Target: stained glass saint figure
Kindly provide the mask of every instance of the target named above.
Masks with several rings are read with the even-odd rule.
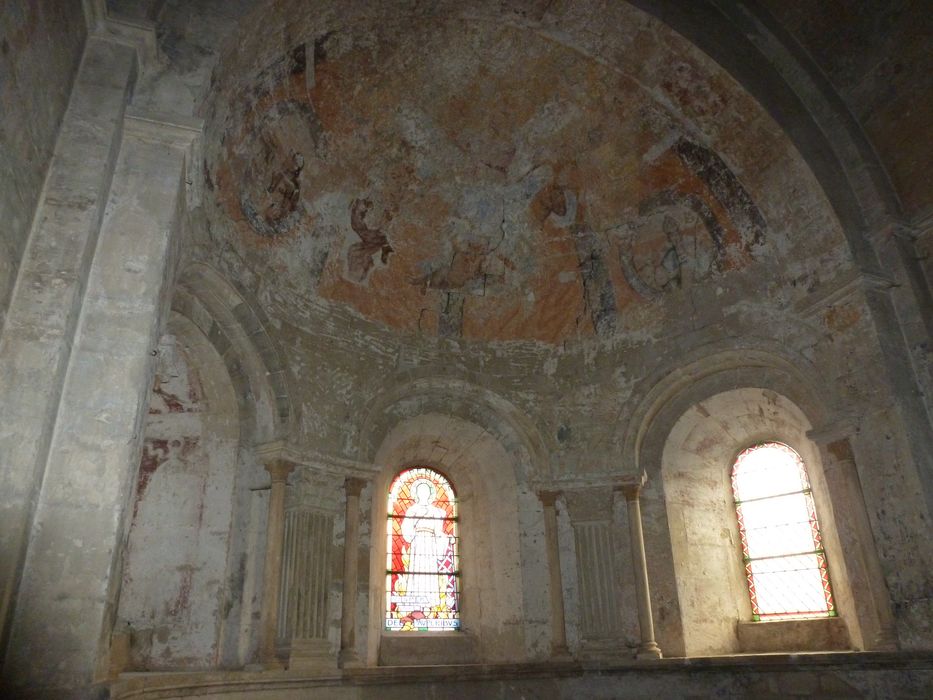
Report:
[[[456,502],[451,485],[441,474],[428,468],[420,467],[403,471],[393,482],[389,492],[387,518],[387,598],[386,629],[402,631],[439,631],[459,629],[457,535]]]

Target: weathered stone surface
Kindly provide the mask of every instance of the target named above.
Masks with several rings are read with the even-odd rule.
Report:
[[[0,338],[0,398],[3,413],[0,423],[0,441],[3,524],[0,533],[3,584],[2,603],[4,637],[8,632],[11,598],[17,588],[40,484],[44,474],[63,381],[71,353],[79,312],[112,174],[114,153],[119,143],[119,130],[133,67],[130,50],[91,40],[86,50],[67,114],[64,118],[44,195],[36,214],[36,226],[20,268],[19,281]]]
[[[315,691],[341,697],[928,696],[930,659],[904,650],[933,650],[931,412],[929,220],[924,34],[916,2],[854,10],[837,3],[491,0],[373,3],[360,0],[87,0],[93,28],[61,128],[55,127],[84,30],[59,26],[77,5],[4,9],[0,67],[2,113],[0,210],[12,224],[0,234],[0,305],[18,277],[0,340],[0,569],[14,622],[3,681],[41,693],[90,692],[123,670],[116,697],[177,683],[176,695],[283,697]],[[772,438],[793,445],[810,467],[839,619],[753,628],[728,475],[736,451]],[[462,637],[407,640],[384,633],[385,487],[399,468],[427,463],[448,473],[462,499]],[[296,465],[285,490],[285,581],[273,596],[266,561],[269,458]],[[552,652],[553,562],[560,561],[568,654],[581,664],[538,665]],[[739,659],[741,652],[895,648],[900,655]],[[629,667],[651,616],[664,657],[690,658]],[[269,667],[297,662],[291,672],[134,676],[141,671],[244,669],[260,658]],[[556,494],[556,541],[546,542],[541,491]],[[362,487],[359,522],[345,522],[346,504],[346,479]],[[641,575],[637,530],[643,530],[651,601],[638,606]],[[639,512],[619,494],[647,474]],[[37,208],[44,164],[57,133],[58,143]],[[381,663],[419,665],[419,670],[351,668]],[[315,571],[311,581],[289,584],[298,571]],[[298,513],[321,519],[302,531]]]
[[[131,466],[139,457],[139,433],[151,371],[151,353],[158,336],[166,286],[173,265],[171,240],[175,227],[185,148],[193,134],[182,129],[128,119],[112,126],[122,131],[122,144],[114,172],[114,182],[89,271],[78,324],[47,456],[42,454],[41,489],[35,495],[37,501],[10,634],[10,645],[4,667],[5,681],[13,687],[59,689],[88,685],[97,679],[96,667],[107,654],[119,587],[112,574],[122,558],[123,516],[131,480]],[[111,73],[122,64],[101,62],[105,82],[120,87]],[[125,76],[133,64],[124,53]],[[115,393],[114,386],[138,388]]]
[[[52,3],[10,3],[0,15],[0,100],[3,116],[0,133],[0,219],[4,222],[0,232],[0,329],[3,325],[19,265],[25,249],[48,166],[51,159],[82,52],[86,35],[80,2]]]

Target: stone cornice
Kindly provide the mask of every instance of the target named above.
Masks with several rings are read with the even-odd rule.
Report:
[[[134,136],[141,139],[180,148],[187,148],[201,135],[203,128],[203,121],[197,118],[149,112],[128,107],[124,117],[124,134]]]
[[[855,294],[871,291],[886,291],[899,285],[894,280],[875,272],[860,271],[856,270],[845,273],[799,301],[795,305],[796,312],[806,318],[815,318],[827,308],[848,300]]]
[[[264,461],[271,459],[285,459],[295,463],[297,468],[311,470],[323,474],[346,477],[356,477],[368,481],[381,470],[379,466],[372,464],[330,455],[326,455],[300,447],[283,440],[276,440],[257,445],[256,452],[260,459]]]
[[[612,474],[602,473],[583,475],[568,475],[547,479],[537,479],[530,485],[535,492],[545,492],[552,491],[563,493],[593,489],[603,489],[617,491],[629,485],[634,484],[645,485],[647,478],[644,473],[617,472]]]
[[[158,61],[158,46],[155,22],[149,21],[109,16],[105,0],[84,0],[84,13],[89,36],[129,47],[136,52],[139,73],[150,71]]]
[[[859,426],[858,419],[854,416],[842,416],[828,424],[811,429],[806,434],[809,439],[815,443],[822,445],[834,442],[840,439],[847,438],[852,438],[858,432]]]

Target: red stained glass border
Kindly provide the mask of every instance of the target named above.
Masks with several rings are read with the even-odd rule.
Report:
[[[434,625],[433,629],[459,630],[459,580],[460,576],[458,520],[456,493],[449,479],[437,470],[426,466],[419,466],[405,469],[397,475],[390,486],[387,501],[387,583],[386,629],[396,629],[399,622],[412,622],[390,599],[400,576],[415,577],[436,575],[446,577],[445,594],[450,602],[449,611],[418,613],[420,624]],[[416,503],[419,484],[426,482],[430,486],[432,495],[431,505],[440,509],[444,514],[441,523],[442,532],[449,537],[449,546],[435,571],[412,572],[406,569],[404,540],[402,533],[402,523],[409,508]]]
[[[746,576],[753,616],[757,620],[780,619],[832,616],[836,615],[825,552],[822,547],[822,539],[809,479],[804,462],[798,453],[787,445],[779,442],[764,442],[752,446],[742,451],[734,461],[731,476],[731,482],[735,504],[736,515],[740,534]],[[742,508],[742,496],[739,492],[737,477],[743,460],[749,455],[762,448],[778,449],[791,457],[797,468],[801,486],[801,490],[791,493],[799,493],[804,495],[813,539],[814,549],[809,554],[816,554],[825,607],[819,610],[805,610],[764,612],[760,609],[756,584],[752,563],[756,558],[751,558]],[[759,499],[764,500],[786,496],[792,494],[777,494]],[[785,554],[788,557],[803,554],[799,552]]]

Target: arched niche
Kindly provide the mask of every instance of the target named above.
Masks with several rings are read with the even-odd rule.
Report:
[[[239,457],[240,425],[235,389],[221,357],[205,335],[187,317],[172,313],[162,341],[144,429],[143,450],[130,516],[119,610],[123,633],[129,633],[132,665],[139,669],[210,668],[220,664],[225,625],[229,622],[224,604],[229,592],[225,590],[237,473],[233,466]]]
[[[700,656],[758,651],[813,651],[851,648],[847,627],[859,635],[844,558],[835,526],[833,504],[823,473],[819,448],[806,436],[813,426],[801,410],[787,397],[768,389],[745,387],[717,393],[693,404],[677,419],[664,444],[660,469],[684,639],[685,655]],[[735,458],[742,449],[766,441],[780,441],[797,450],[807,467],[827,555],[831,582],[840,617],[810,620],[753,623],[730,479]]]
[[[647,560],[657,640],[666,656],[685,656],[689,654],[683,606],[678,585],[678,563],[672,549],[672,529],[677,525],[669,519],[662,473],[662,460],[669,436],[680,418],[694,406],[720,393],[743,387],[767,389],[786,398],[806,416],[810,425],[823,426],[832,423],[839,414],[835,397],[819,380],[818,374],[806,361],[762,339],[737,348],[734,341],[721,341],[697,347],[682,356],[677,367],[662,366],[643,380],[621,439],[622,461],[628,471],[647,475],[647,485],[642,492],[641,503],[646,548],[650,554]],[[722,467],[726,474],[731,466],[730,461]],[[736,452],[749,445],[735,445]]]
[[[398,422],[387,434],[376,451],[375,463],[382,468],[372,482],[369,599],[366,649],[367,663],[391,665],[485,662],[517,662],[547,651],[546,594],[537,583],[547,578],[543,540],[543,525],[536,496],[516,480],[515,460],[495,436],[475,423],[440,413],[425,413]],[[461,631],[445,633],[384,632],[386,549],[386,494],[391,481],[403,468],[426,465],[447,476],[458,494],[460,519],[461,593]]]
[[[288,433],[291,423],[291,403],[284,379],[284,359],[267,331],[268,322],[255,303],[236,290],[220,273],[202,263],[185,266],[172,291],[170,318],[166,325],[160,370],[169,384],[179,384],[181,394],[169,409],[160,388],[163,377],[156,376],[134,502],[133,520],[128,529],[118,632],[130,634],[131,664],[138,668],[210,668],[239,666],[253,661],[258,641],[259,604],[263,554],[258,547],[264,536],[267,491],[258,490],[269,479],[255,450],[257,443]],[[145,512],[145,523],[135,523],[139,511]],[[194,515],[186,510],[195,499]],[[165,583],[179,576],[178,586]],[[154,499],[152,508],[141,502]],[[187,547],[193,537],[198,546]]]
[[[264,554],[261,548],[265,535],[268,491],[260,489],[268,483],[268,476],[256,451],[257,445],[273,439],[289,436],[293,427],[293,414],[286,378],[286,363],[278,344],[269,333],[270,322],[254,298],[211,266],[201,263],[190,263],[183,268],[173,291],[172,310],[189,320],[209,342],[218,356],[235,391],[240,429],[240,442],[236,458],[228,466],[236,481],[230,526],[230,548],[225,579],[226,622],[224,626],[219,665],[226,667],[245,665],[255,660],[258,644],[262,573]]]
[[[380,446],[398,423],[417,415],[435,413],[456,417],[468,423],[474,424],[495,438],[512,457],[515,479],[520,482],[528,482],[546,477],[550,472],[549,456],[554,448],[546,443],[541,433],[528,417],[516,406],[494,392],[461,379],[451,377],[421,376],[406,382],[394,381],[369,407],[360,426],[360,436],[357,452],[358,459],[369,463],[374,460]]]

